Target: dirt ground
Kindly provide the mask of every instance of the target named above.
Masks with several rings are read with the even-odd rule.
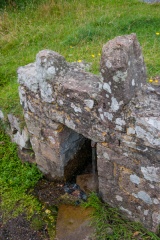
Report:
[[[13,218],[9,220],[5,223],[3,223],[2,218],[2,214],[1,212],[0,231],[0,240],[48,240],[50,239],[48,233],[47,228],[44,224],[40,230],[35,230],[32,226],[31,221],[28,221],[25,215],[23,214],[22,214],[15,218]],[[64,194],[65,192],[63,189],[63,184],[50,182],[44,179],[43,179],[38,182],[38,183],[33,192],[33,195],[39,199],[42,204],[46,206],[50,206],[55,204],[57,205],[59,201],[60,196]]]
[[[40,230],[35,230],[32,226],[32,224],[30,220],[29,222],[24,214],[22,214],[15,218],[13,218],[7,221],[7,223],[3,223],[2,218],[2,214],[1,212],[0,231],[0,240],[50,240],[47,227],[46,228],[45,223]],[[70,192],[75,193],[80,192],[77,190],[71,190],[71,187],[66,186],[64,183],[60,182],[54,183],[56,182],[51,182],[45,179],[41,179],[35,187],[33,192],[32,194],[39,199],[40,202],[47,208],[53,206],[57,206],[57,207],[62,204],[70,203],[70,202],[74,203],[78,202],[80,203],[81,201],[76,194],[67,194],[66,189],[68,189],[67,191],[72,191]]]
[[[25,216],[23,214],[13,219],[10,219],[6,224],[2,224],[1,222],[0,231],[1,231],[0,236],[0,240],[49,240],[49,237],[47,231],[44,229],[37,231],[31,228],[30,223],[30,222],[26,220]]]

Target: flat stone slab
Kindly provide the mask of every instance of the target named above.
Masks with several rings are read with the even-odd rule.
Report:
[[[59,208],[57,220],[56,233],[56,239],[59,240],[96,240],[93,236],[94,232],[94,228],[90,226],[91,215],[94,209],[90,208],[84,208],[79,206],[65,205],[61,205]]]
[[[94,175],[90,173],[91,174],[86,174],[78,175],[76,179],[77,186],[78,185],[79,185],[81,190],[83,190],[85,193],[96,192],[98,191],[98,178],[97,174]]]

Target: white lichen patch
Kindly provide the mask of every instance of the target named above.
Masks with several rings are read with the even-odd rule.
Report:
[[[110,160],[109,156],[107,152],[105,152],[104,151],[103,156],[105,159]]]
[[[112,121],[113,117],[114,116],[110,113],[106,112],[104,112],[104,116],[108,118],[108,120]]]
[[[136,149],[136,143],[131,141],[122,140],[123,144],[124,142],[126,146],[130,148]]]
[[[27,129],[25,127],[22,131],[22,132],[21,134],[18,130],[17,133],[13,135],[13,142],[15,142],[20,148],[21,149],[25,148],[27,143],[29,139],[29,134]]]
[[[160,223],[160,211],[156,211],[158,212],[153,212],[152,217],[153,222],[155,226],[158,226]]]
[[[85,105],[89,108],[92,109],[94,105],[94,101],[90,99],[85,99],[87,100],[84,100]]]
[[[117,201],[121,201],[122,203],[123,199],[121,196],[117,195],[116,196]]]
[[[107,68],[111,68],[112,67],[112,63],[108,60],[107,60],[105,65],[106,65]]]
[[[55,144],[56,142],[54,138],[55,137],[49,136],[48,138],[52,144]]]
[[[105,119],[103,113],[100,113],[100,118],[103,120],[101,121],[105,121]]]
[[[65,119],[65,122],[66,126],[74,130],[76,126],[72,120]]]
[[[34,113],[35,111],[32,105],[28,100],[27,102],[28,106],[30,110],[30,111]]]
[[[147,147],[142,150],[142,149],[137,146],[136,149],[140,151],[144,152],[148,151],[148,148]]]
[[[124,209],[121,205],[120,210],[124,211],[130,215],[132,215],[132,212],[125,208]]]
[[[149,212],[149,210],[144,210],[144,215],[147,216]]]
[[[29,120],[30,120],[30,117],[28,113],[26,113],[28,112],[24,113],[24,117]]]
[[[150,91],[154,91],[154,88],[150,86],[147,86],[147,89]]]
[[[23,102],[23,98],[26,94],[25,89],[23,86],[19,86],[18,88],[20,100],[21,100],[21,97]]]
[[[73,103],[71,103],[71,107],[73,108],[75,112],[80,112],[81,114],[82,111],[80,107],[78,107]]]
[[[119,102],[120,107],[123,103],[124,103],[123,100]]]
[[[108,83],[104,83],[103,85],[103,89],[109,93],[111,93],[111,89],[109,84]]]
[[[123,119],[119,118],[118,117],[115,121],[116,124],[121,126],[124,125],[125,125],[125,121]]]
[[[47,73],[49,75],[54,75],[56,72],[56,70],[54,66],[50,66],[49,68],[48,66]]]
[[[100,112],[103,112],[102,108],[100,108],[99,107],[98,112],[102,113]]]
[[[127,154],[126,152],[122,154],[127,157],[129,156],[128,153]]]
[[[130,178],[131,182],[136,183],[134,184],[139,184],[140,183],[140,179],[137,175],[133,174],[134,175],[130,175]]]
[[[59,99],[61,100],[57,101],[60,106],[64,105],[63,104],[63,100]]]
[[[45,82],[41,82],[40,85],[40,87],[41,97],[44,102],[46,102],[50,103],[54,100],[52,96],[53,91],[52,90],[52,86],[48,83],[44,81]]]
[[[90,96],[91,98],[96,99],[97,95],[97,93],[92,93]],[[86,91],[86,90],[85,89],[85,91]]]
[[[142,71],[143,73],[145,69],[142,65]]]
[[[123,72],[121,71],[117,71],[115,75],[114,77],[113,75],[113,79],[115,82],[124,81],[125,81],[127,76],[127,71]]]
[[[152,126],[158,130],[160,130],[160,118],[156,117],[148,117],[150,118],[145,118],[145,121]]]
[[[145,139],[152,145],[156,146],[160,146],[160,140],[159,138],[155,138],[157,137],[153,135],[155,134],[152,134],[148,131],[144,130],[142,127],[138,126],[136,126],[135,129],[136,133],[138,138],[140,138],[144,140]]]
[[[113,97],[111,99],[111,109],[114,113],[115,112],[119,109],[119,105],[117,99]]]
[[[118,125],[116,125],[115,129],[119,131],[122,131],[122,127]]]
[[[135,129],[131,127],[130,127],[128,128],[127,129],[127,135],[130,135],[135,134]]]
[[[158,166],[157,168],[152,166],[149,166],[145,167],[141,167],[141,170],[143,174],[145,179],[151,181],[151,182],[155,182],[159,183],[160,181],[160,169]]]
[[[135,81],[136,80],[132,79],[132,86],[135,86]]]
[[[132,193],[133,196],[140,199],[146,203],[150,205],[152,204],[152,200],[150,196],[144,191],[139,191],[141,192],[136,193],[138,194]]]
[[[158,204],[160,203],[158,199],[154,198],[153,201],[153,203],[157,205]]]
[[[23,85],[27,87],[27,88],[33,92],[37,92],[38,86],[38,81],[37,74],[35,66],[35,62],[34,64],[29,64],[23,67],[20,67],[17,72],[18,72],[18,82]]]

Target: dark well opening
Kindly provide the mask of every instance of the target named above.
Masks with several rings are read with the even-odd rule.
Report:
[[[82,136],[83,140],[83,142],[81,146],[79,146],[75,153],[72,157],[67,163],[64,169],[64,177],[66,181],[72,182],[76,182],[76,179],[77,175],[85,174],[89,174],[93,173],[93,169],[95,169],[96,172],[97,167],[92,165],[92,159],[93,151],[94,151],[95,156],[94,157],[96,160],[96,148],[93,149],[92,145],[91,147],[91,140],[87,139]],[[69,149],[68,151],[73,151]],[[77,143],[78,144],[79,144],[78,140]],[[96,162],[95,163],[96,165]]]

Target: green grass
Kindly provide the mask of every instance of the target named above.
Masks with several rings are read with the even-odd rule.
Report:
[[[92,193],[89,198],[87,203],[83,203],[84,207],[93,207],[94,211],[92,220],[91,225],[95,227],[96,229],[96,240],[129,240],[133,239],[146,240],[159,240],[160,238],[155,234],[144,229],[140,223],[132,222],[122,217],[120,213],[117,209],[113,208],[112,208],[107,204],[102,203],[99,199],[95,193]]]
[[[18,67],[29,63],[35,61],[35,57],[38,52],[43,49],[50,49],[56,51],[65,56],[67,61],[71,61],[84,60],[93,64],[91,71],[95,73],[99,73],[99,65],[101,49],[103,45],[109,40],[119,35],[128,34],[135,32],[142,47],[143,52],[148,72],[148,77],[160,74],[160,36],[156,35],[156,32],[160,32],[160,19],[159,15],[160,9],[160,4],[155,4],[151,5],[140,2],[137,0],[92,0],[85,1],[67,0],[69,1],[62,0],[30,1],[30,5],[21,0],[9,1],[16,4],[11,4],[5,8],[2,8],[0,14],[0,76],[0,108],[7,113],[13,110],[16,115],[21,114],[21,109],[19,106],[17,75],[16,71]]]
[[[44,227],[47,229],[51,240],[55,238],[55,226],[56,222],[57,210],[54,206],[49,208],[42,203],[40,203],[38,199],[32,195],[32,190],[38,181],[38,180],[42,178],[42,175],[37,168],[36,165],[21,162],[17,155],[17,146],[13,143],[11,143],[10,138],[0,129],[0,187],[1,185],[0,192],[1,211],[2,215],[3,223],[7,222],[10,219],[18,216],[23,213],[27,218],[30,222],[33,229],[36,230],[40,230]]]
[[[10,138],[0,131],[0,172],[1,198],[2,202],[1,206],[3,211],[3,219],[7,219],[7,218],[12,216],[16,216],[23,211],[30,217],[35,211],[39,212],[41,208],[40,203],[31,195],[27,193],[27,190],[31,189],[38,181],[42,176],[35,165],[31,165],[27,163],[23,164],[20,161],[17,155],[17,149],[16,145],[10,142]]]

